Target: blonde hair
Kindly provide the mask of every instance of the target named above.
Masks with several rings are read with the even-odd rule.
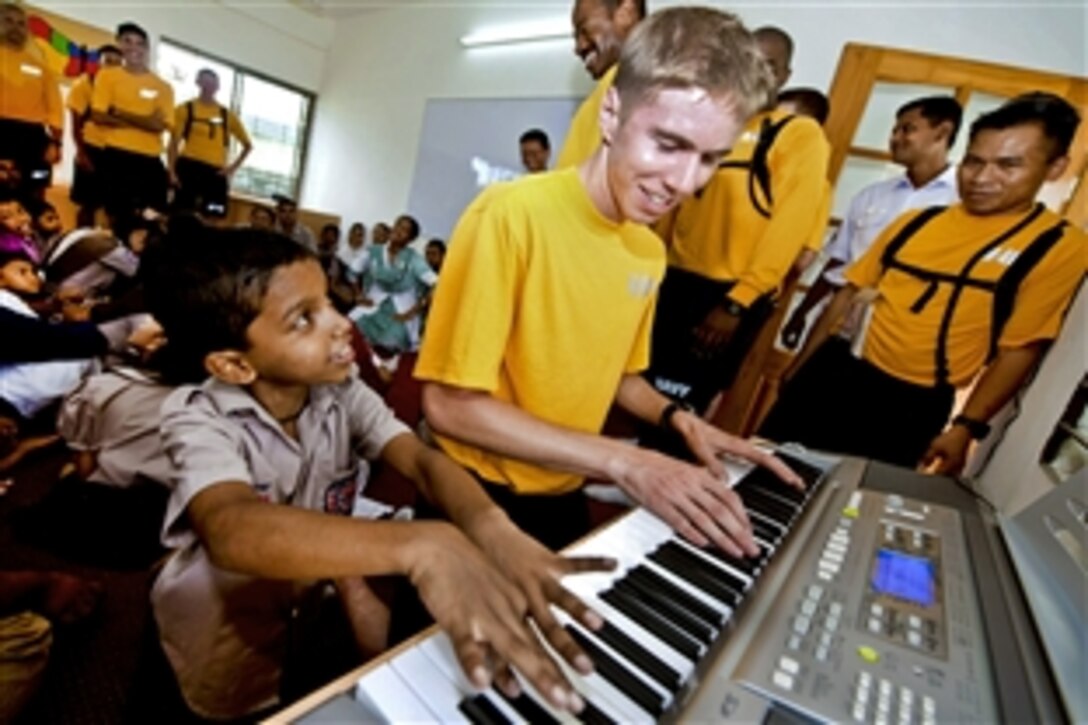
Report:
[[[648,96],[663,89],[700,88],[715,96],[729,95],[739,119],[746,119],[767,105],[773,97],[774,80],[752,35],[735,15],[708,7],[675,7],[657,11],[638,24],[623,46],[614,84],[627,109]]]

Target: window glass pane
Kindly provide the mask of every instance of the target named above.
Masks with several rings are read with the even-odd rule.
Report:
[[[252,139],[254,148],[245,165],[235,176],[235,189],[256,196],[267,197],[275,193],[295,195],[298,187],[310,100],[305,95],[244,73],[240,77],[239,107],[238,112]]]
[[[984,113],[994,110],[1009,99],[1008,98],[981,92],[973,91],[968,99],[963,115],[963,119],[960,132],[950,154],[950,158],[956,163],[960,162],[967,147],[968,133],[971,123]]]
[[[860,157],[848,156],[837,181],[832,211],[832,216],[842,219],[845,215],[854,196],[865,187],[874,183],[891,178],[903,173],[902,167],[892,163],[873,160]]]
[[[867,105],[853,139],[852,146],[884,151],[888,149],[888,140],[895,121],[895,111],[909,101],[922,97],[934,95],[954,95],[954,88],[930,85],[906,84],[896,84],[885,82],[879,82],[874,85]]]

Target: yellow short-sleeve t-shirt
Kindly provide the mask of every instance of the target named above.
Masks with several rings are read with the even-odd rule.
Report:
[[[698,196],[683,202],[668,223],[670,265],[715,280],[736,282],[728,296],[745,307],[763,295],[777,290],[801,251],[810,240],[820,215],[830,153],[830,146],[820,126],[812,118],[797,116],[786,122],[770,147],[767,158],[773,204],[768,204],[756,186],[761,204],[770,207],[770,218],[765,217],[758,212],[751,199],[748,168],[722,166]],[[775,125],[791,114],[776,110],[757,114],[748,122],[723,164],[743,164],[751,161],[765,120]]]
[[[611,67],[599,80],[592,93],[583,101],[572,120],[556,164],[556,170],[580,165],[594,153],[601,143],[600,124],[600,109],[607,91],[613,84],[618,68],[618,64]]]
[[[89,117],[93,92],[93,84],[90,76],[83,75],[73,83],[68,94],[66,104],[69,110],[73,111],[76,115],[84,119],[82,127],[83,141],[87,145],[101,149],[105,143],[105,133],[103,129],[92,121]]]
[[[45,125],[57,129],[63,129],[63,111],[58,78],[42,59],[25,49],[16,49],[0,44],[0,119]]]
[[[142,116],[150,116],[157,107],[169,132],[173,123],[174,113],[173,88],[158,76],[150,71],[138,74],[131,73],[121,66],[101,69],[96,76],[92,98],[92,111],[107,113],[112,109]],[[106,147],[149,156],[159,156],[163,149],[162,134],[128,126],[103,126]]]
[[[193,101],[181,104],[175,109],[174,130],[181,145],[180,157],[190,159],[220,168],[226,164],[229,138],[234,137],[244,144],[250,143],[248,134],[244,126],[235,114],[218,103],[205,103],[195,98]],[[226,119],[226,126],[224,129],[224,115]],[[188,127],[189,133],[184,135]]]
[[[863,348],[863,358],[890,375],[918,385],[936,384],[936,356],[940,327],[952,295],[953,285],[944,281],[931,290],[928,282],[897,268],[885,269],[882,260],[886,247],[920,210],[904,213],[883,231],[868,252],[845,272],[846,281],[860,288],[875,288],[878,292]],[[908,240],[896,256],[898,262],[932,272],[956,276],[979,251],[1032,216],[1026,225],[986,254],[970,273],[972,281],[996,282],[1023,251],[1043,233],[1061,222],[1058,216],[1047,210],[985,216],[972,215],[958,203],[932,218]],[[1088,235],[1068,224],[1060,239],[1021,283],[1011,315],[997,343],[1000,348],[1015,348],[1056,337],[1069,304],[1088,264]],[[974,286],[964,287],[953,313],[947,339],[948,382],[957,387],[968,384],[987,362],[993,319],[993,292]]]
[[[575,168],[490,186],[467,209],[454,231],[433,301],[415,374],[417,378],[485,392],[549,423],[582,432],[599,433],[623,375],[637,372],[648,366],[649,340],[657,289],[664,273],[665,257],[661,240],[644,226],[607,220],[592,203]],[[508,485],[521,493],[563,493],[579,487],[582,477],[510,459],[441,435],[438,442],[452,458],[488,480]]]

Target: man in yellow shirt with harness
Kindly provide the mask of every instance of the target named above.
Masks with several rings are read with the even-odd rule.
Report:
[[[989,419],[1016,393],[1060,329],[1066,311],[1084,274],[1088,237],[1034,200],[1043,184],[1060,178],[1069,163],[1068,150],[1080,120],[1075,109],[1063,99],[1048,93],[1031,93],[1011,100],[997,110],[979,117],[971,127],[968,149],[958,169],[959,205],[907,212],[890,225],[846,274],[847,285],[837,294],[815,328],[778,403],[760,431],[765,437],[912,466],[935,463],[939,473],[957,473],[963,466],[971,440],[987,436]],[[861,294],[871,295],[876,291],[867,327],[855,341],[861,357],[853,356],[846,341],[829,336]],[[983,371],[960,415],[944,431],[953,407],[955,390],[969,385]]]

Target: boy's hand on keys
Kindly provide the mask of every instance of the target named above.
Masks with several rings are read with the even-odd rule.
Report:
[[[529,604],[526,596],[494,567],[481,552],[458,530],[449,524],[427,524],[427,534],[417,537],[410,546],[409,577],[426,607],[441,628],[449,635],[462,667],[471,682],[482,689],[491,685],[493,678],[510,696],[518,696],[517,683],[507,667],[511,664],[544,696],[557,708],[578,713],[584,704],[546,652],[528,622]]]
[[[593,663],[556,618],[551,609],[553,605],[565,610],[573,619],[594,630],[603,626],[603,619],[580,599],[562,585],[560,579],[564,576],[579,573],[609,571],[616,567],[617,561],[603,557],[563,557],[551,551],[515,526],[501,509],[495,507],[479,517],[468,532],[473,541],[482,548],[488,558],[518,589],[527,601],[530,615],[543,635],[557,652],[578,671],[588,674],[593,670]]]

